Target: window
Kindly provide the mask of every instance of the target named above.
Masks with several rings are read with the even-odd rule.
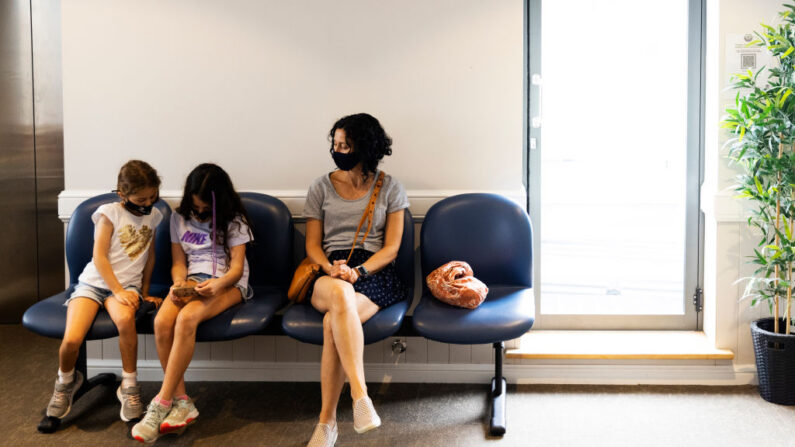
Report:
[[[699,206],[703,61],[703,0],[678,0],[667,2],[628,0],[575,0],[567,2],[528,0],[528,187],[529,207],[535,230],[535,279],[539,328],[697,329],[699,315],[691,299],[700,283],[700,217]]]

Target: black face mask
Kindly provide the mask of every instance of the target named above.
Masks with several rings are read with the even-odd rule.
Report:
[[[204,221],[211,217],[212,216],[212,212],[211,210],[205,211],[200,213],[195,210],[192,209],[191,212],[194,217],[198,220],[200,221]]]
[[[344,171],[348,171],[352,169],[359,163],[360,159],[359,154],[354,152],[348,153],[344,153],[333,151],[332,153],[332,157],[335,163],[339,169]]]
[[[124,200],[123,206],[129,211],[134,213],[138,213],[143,215],[147,215],[151,214],[154,204],[147,206],[143,206],[134,204],[128,200]]]

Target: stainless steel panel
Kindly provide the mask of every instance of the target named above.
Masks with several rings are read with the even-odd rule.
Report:
[[[57,197],[64,187],[63,134],[61,48],[61,2],[49,0],[31,0],[33,64],[33,81],[35,132],[37,229],[38,251],[38,273],[39,299],[45,298],[63,290],[64,280],[64,246],[63,242],[64,224],[58,219],[57,206]]]
[[[0,216],[0,316],[0,322],[19,322],[22,314],[27,307],[35,302],[38,294],[37,282],[35,160],[33,125],[33,101],[30,5],[27,1],[15,0],[0,1],[0,203],[3,207]]]

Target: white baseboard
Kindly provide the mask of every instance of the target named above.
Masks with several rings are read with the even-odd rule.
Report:
[[[504,376],[509,383],[522,384],[596,384],[629,385],[649,384],[658,385],[743,385],[756,383],[755,371],[744,367],[739,370],[729,363],[722,365],[536,365],[503,365]],[[319,363],[285,363],[201,361],[193,361],[186,374],[187,381],[252,381],[275,382],[319,382]],[[368,383],[488,383],[494,375],[494,366],[489,364],[365,364],[365,373]],[[158,361],[138,360],[138,378],[143,381],[161,381],[164,375]],[[121,374],[121,360],[106,360],[88,359],[88,376],[106,372]]]

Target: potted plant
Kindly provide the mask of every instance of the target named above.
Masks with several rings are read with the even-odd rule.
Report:
[[[793,219],[795,208],[795,94],[795,5],[784,5],[788,10],[780,14],[781,22],[776,28],[763,24],[763,31],[754,33],[757,39],[747,44],[762,47],[772,55],[773,65],[733,76],[731,88],[736,90],[735,107],[727,110],[723,123],[734,135],[727,143],[729,160],[741,168],[736,190],[741,198],[748,199],[754,204],[747,224],[759,232],[759,243],[750,259],[758,267],[750,278],[741,278],[747,282],[743,298],[751,299],[751,306],[763,302],[768,305],[773,318],[766,318],[752,322],[751,329],[755,351],[760,393],[765,400],[776,403],[795,405],[795,334],[790,334],[792,319],[792,272],[795,261],[795,244]]]

